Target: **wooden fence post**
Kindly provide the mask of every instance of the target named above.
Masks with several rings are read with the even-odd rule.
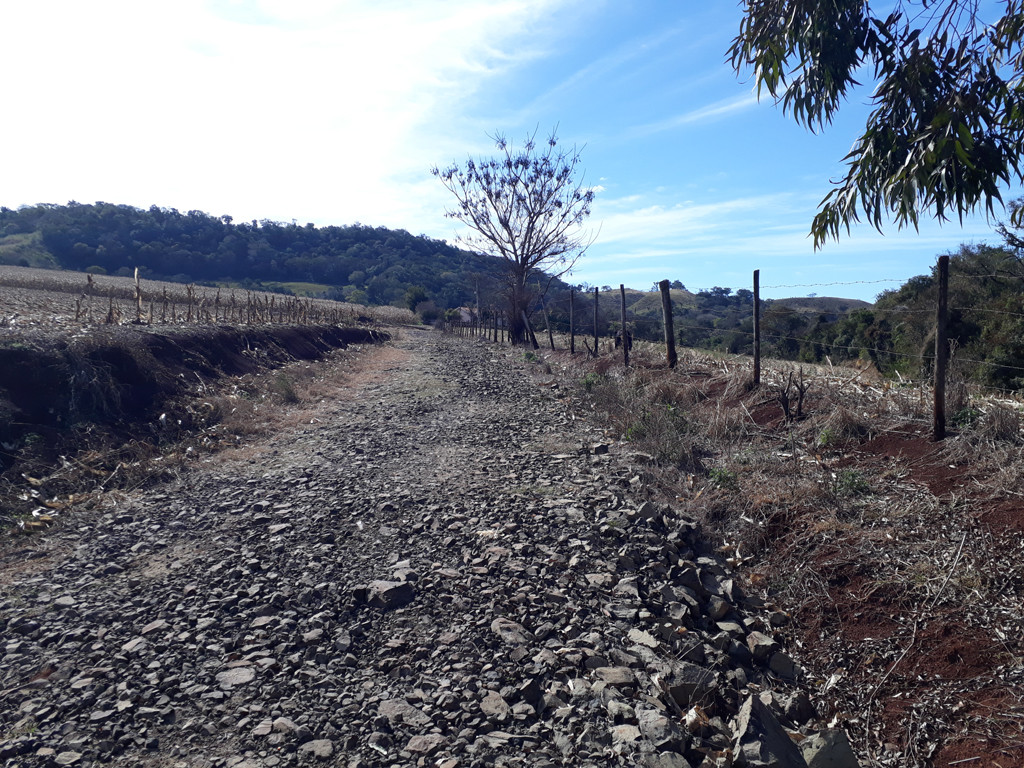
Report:
[[[575,338],[574,315],[574,298],[575,290],[570,287],[569,302],[569,321],[570,339],[569,350],[571,355],[575,353]]]
[[[947,321],[949,255],[942,255],[938,261],[938,297],[937,302],[934,379],[933,441],[942,441],[946,436],[946,415],[945,408],[946,374],[948,351],[947,332],[948,334]]]
[[[760,385],[761,375],[761,356],[760,333],[760,305],[759,282],[759,270],[754,270],[753,275],[753,366],[753,385],[756,387]]]
[[[136,313],[136,318],[135,322],[141,324],[143,321],[143,299],[138,267],[136,267],[134,271],[135,291]]]
[[[620,310],[621,328],[620,332],[622,344],[624,366],[629,367],[629,341],[626,324],[626,304],[624,284],[620,284]]]
[[[549,339],[550,349],[555,352],[555,344],[553,338],[553,333],[550,321],[543,298],[540,298],[541,306]]]
[[[676,367],[678,360],[675,345],[672,306],[670,290],[670,282],[667,278],[658,283],[661,293],[663,314],[664,334],[666,346],[666,357],[667,363],[670,369]]]
[[[594,341],[594,349],[593,353],[596,358],[599,354],[598,308],[599,295],[598,288],[594,287],[594,321],[593,325]]]

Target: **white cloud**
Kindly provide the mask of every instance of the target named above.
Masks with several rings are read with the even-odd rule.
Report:
[[[642,276],[638,288],[667,276],[698,286],[741,284],[750,269],[846,275],[851,270],[909,276],[964,239],[993,239],[987,223],[878,236],[865,226],[816,254],[806,233],[834,159],[813,173],[800,163],[780,163],[763,188],[763,153],[742,153],[754,136],[765,141],[773,158],[794,158],[808,146],[802,133],[781,130],[785,120],[747,120],[756,100],[750,92],[737,93],[734,74],[709,52],[726,50],[739,10],[713,4],[698,12],[680,7],[644,17],[603,0],[191,0],[162,3],[134,0],[37,0],[0,4],[0,70],[4,71],[7,114],[0,127],[5,156],[0,204],[104,200],[145,206],[156,204],[250,218],[384,225],[450,238],[456,226],[441,216],[451,197],[429,174],[429,166],[493,152],[486,132],[545,129],[562,119],[573,141],[589,135],[585,159],[598,180],[591,230],[599,236],[576,272],[582,280],[598,269],[614,273],[595,281],[617,284],[630,275]],[[701,141],[679,141],[690,127]],[[701,106],[673,114],[681,103]]]
[[[489,3],[461,0],[425,2],[306,0],[181,0],[169,5],[132,0],[58,1],[8,4],[0,14],[5,34],[0,67],[10,74],[4,99],[19,106],[19,119],[3,121],[3,144],[20,149],[5,159],[3,204],[105,200],[203,209],[214,213],[338,223],[356,220],[413,228],[425,226],[422,193],[442,200],[443,191],[419,184],[428,178],[429,156],[440,164],[464,153],[470,131],[477,146],[486,137],[460,118],[467,100],[488,82],[543,54],[544,36],[536,34],[535,24],[568,0],[511,0]]]
[[[577,90],[606,82],[612,75],[632,62],[645,58],[650,51],[672,41],[686,31],[685,25],[679,24],[669,28],[660,30],[652,34],[629,40],[616,48],[591,61],[535,98],[528,111],[535,111],[539,105],[558,101]]]

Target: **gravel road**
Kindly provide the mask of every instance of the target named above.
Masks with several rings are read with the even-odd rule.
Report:
[[[647,497],[641,473],[576,410],[572,399],[516,352],[424,331],[403,331],[391,345],[366,350],[356,361],[350,384],[303,423],[164,486],[96,510],[82,510],[44,534],[7,543],[0,553],[0,761],[9,766],[106,765],[256,768],[301,765],[375,766],[642,765],[663,768],[728,765],[804,765],[804,758],[781,726],[823,742],[842,732],[819,733],[795,663],[770,635],[786,616],[743,596],[722,564],[703,553],[691,522]]]

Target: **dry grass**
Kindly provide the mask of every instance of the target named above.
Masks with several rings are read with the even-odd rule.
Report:
[[[792,623],[776,631],[809,672],[821,715],[843,721],[866,764],[943,765],[944,750],[967,740],[981,764],[1021,764],[1024,751],[1005,753],[1004,746],[1024,743],[1018,683],[1024,672],[1024,566],[1019,557],[1024,518],[1024,408],[1020,401],[990,398],[954,385],[948,412],[956,415],[951,436],[941,446],[929,442],[931,390],[920,384],[886,382],[851,369],[803,366],[806,387],[802,418],[785,419],[779,399],[790,380],[799,381],[800,369],[788,363],[765,363],[761,388],[751,389],[749,360],[683,350],[676,370],[667,370],[656,347],[638,347],[630,370],[622,369],[621,356],[563,361],[564,374],[582,383],[580,391],[625,447],[655,458],[645,473],[665,499],[702,522],[705,535],[736,570],[746,589],[792,616]],[[948,715],[955,708],[992,739],[975,738]],[[992,708],[988,699],[1009,703]]]
[[[86,435],[78,452],[63,458],[60,466],[29,470],[40,490],[29,498],[34,489],[5,481],[1,492],[10,499],[24,498],[38,509],[36,514],[17,515],[15,530],[28,532],[46,525],[50,517],[58,518],[72,508],[88,508],[110,496],[142,489],[171,479],[198,462],[219,461],[223,458],[256,459],[268,449],[266,437],[317,421],[324,403],[350,380],[355,362],[366,348],[352,347],[336,350],[317,363],[297,362],[279,368],[202,385],[197,391],[173,403],[144,438],[111,444],[97,431],[92,443]]]

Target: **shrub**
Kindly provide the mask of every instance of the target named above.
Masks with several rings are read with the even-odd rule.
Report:
[[[833,494],[837,497],[853,497],[865,495],[870,492],[870,485],[861,473],[856,470],[848,469],[840,471],[834,475],[833,488]]]
[[[708,472],[708,478],[716,485],[725,490],[736,491],[739,487],[738,476],[736,472],[728,469],[715,467]]]

